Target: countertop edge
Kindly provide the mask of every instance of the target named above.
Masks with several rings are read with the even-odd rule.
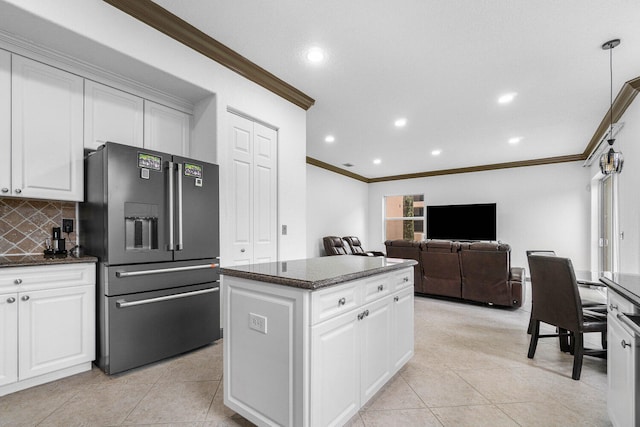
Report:
[[[90,263],[98,263],[98,257],[88,256],[74,257],[70,256],[62,258],[44,258],[44,256],[33,256],[15,257],[15,259],[10,259],[13,257],[4,257],[0,262],[0,269],[7,268],[41,266],[63,265],[67,264]]]
[[[605,277],[601,277],[600,280],[603,283],[608,287],[634,304],[640,307],[640,297],[626,289],[625,287],[617,283],[611,279]]]
[[[417,265],[417,261],[413,260],[404,260],[404,262],[374,268],[363,271],[359,271],[317,281],[308,281],[297,279],[236,270],[232,268],[220,268],[220,274],[234,277],[299,288],[313,291],[354,280],[379,274],[393,271]]]

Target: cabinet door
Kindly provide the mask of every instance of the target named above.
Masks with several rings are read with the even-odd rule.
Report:
[[[150,101],[144,100],[144,147],[150,149],[164,152],[176,155],[185,156],[189,156],[190,126],[190,115],[174,109]]]
[[[85,79],[85,110],[84,148],[94,150],[108,141],[139,147],[143,147],[143,99],[125,92]]]
[[[20,331],[18,339],[19,347],[19,378],[22,380],[94,360],[95,350],[95,286],[88,285],[84,286],[19,293],[19,316]]]
[[[392,298],[388,297],[363,306],[365,317],[359,322],[362,354],[361,361],[361,405],[365,404],[387,381],[391,376],[391,352],[390,348],[391,340],[392,306]]]
[[[0,196],[9,194],[11,190],[11,56],[9,52],[0,49]]]
[[[13,54],[12,61],[12,171],[13,195],[22,197],[81,201],[83,197],[83,78],[63,71]]]
[[[392,339],[393,343],[391,347],[392,353],[392,374],[396,372],[413,356],[414,350],[414,291],[412,286],[394,295],[393,304]]]
[[[18,340],[17,336],[18,326],[18,312],[17,293],[0,295],[0,386],[16,382],[18,377]]]
[[[635,381],[638,374],[635,361],[638,344],[623,327],[615,315],[608,315],[607,338],[608,343],[607,366],[608,392],[607,400],[608,404],[608,414],[614,426],[630,426],[635,425],[635,415],[636,398]],[[623,341],[631,346],[622,345]]]
[[[358,311],[352,311],[319,324],[312,328],[311,348],[311,374],[310,378],[311,392],[310,398],[311,406],[311,420],[313,426],[343,425],[360,409],[360,352],[358,334]]]

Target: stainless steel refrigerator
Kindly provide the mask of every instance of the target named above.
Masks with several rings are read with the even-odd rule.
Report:
[[[179,354],[210,343],[220,338],[219,241],[219,174],[217,165],[146,149],[107,142],[103,147],[85,157],[85,200],[79,207],[81,245],[87,254],[98,257],[97,280],[97,365],[109,375]]]

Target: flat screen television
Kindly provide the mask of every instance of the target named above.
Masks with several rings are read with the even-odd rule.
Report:
[[[485,204],[444,205],[440,206],[427,206],[426,216],[427,228],[427,239],[433,239],[460,240],[488,240],[493,241],[497,240],[496,235],[496,203],[489,203]]]

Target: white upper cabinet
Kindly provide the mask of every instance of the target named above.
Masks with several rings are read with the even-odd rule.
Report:
[[[145,99],[144,104],[144,147],[154,150],[161,151],[176,155],[189,156],[190,129],[190,115],[174,109],[156,103]]]
[[[11,196],[21,197],[79,201],[83,200],[83,79],[75,75],[13,54],[12,61],[12,121],[11,160],[12,172],[12,183]]]
[[[115,142],[127,145],[141,147],[143,146],[143,104],[143,99],[125,92],[85,79],[85,96],[84,115],[85,119],[84,138],[84,148],[94,150],[107,141]]]
[[[0,50],[0,195],[8,195],[11,190],[11,158],[10,154],[11,138],[11,55],[8,51]]]

